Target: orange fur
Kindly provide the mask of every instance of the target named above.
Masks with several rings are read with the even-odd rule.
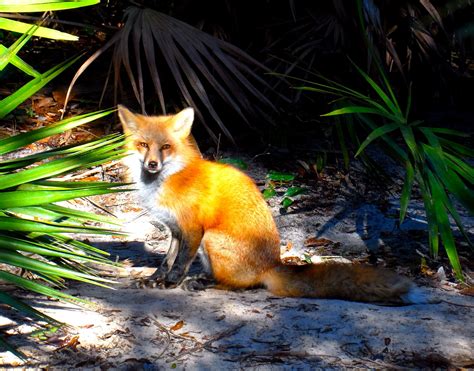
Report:
[[[173,169],[170,175],[163,178],[156,190],[150,193],[146,202],[150,211],[165,210],[171,221],[175,220],[193,256],[201,244],[209,259],[212,273],[220,287],[230,289],[264,286],[276,295],[330,298],[365,301],[397,302],[410,291],[411,282],[393,273],[366,266],[336,263],[324,263],[306,266],[285,266],[280,259],[280,241],[278,232],[270,212],[258,188],[248,176],[231,166],[203,160],[190,134],[192,119],[190,111],[171,116],[148,117],[134,114],[120,106],[119,113],[126,133],[131,137],[128,144],[130,150],[141,157],[139,166],[147,167],[147,161],[161,161],[164,169]],[[147,187],[139,177],[134,176],[140,190]]]

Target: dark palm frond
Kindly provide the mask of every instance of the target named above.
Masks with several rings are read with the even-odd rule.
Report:
[[[331,13],[317,14],[310,13],[304,17],[299,18],[296,23],[292,22],[288,22],[283,26],[284,30],[281,36],[266,47],[266,50],[270,55],[267,61],[269,65],[271,64],[273,70],[278,71],[282,76],[302,74],[301,77],[307,79],[315,65],[320,59],[328,53],[333,53],[339,50],[343,47],[345,40],[345,34],[339,17]],[[282,79],[275,82],[274,87],[276,89],[285,81]],[[297,101],[302,92],[296,90],[294,100]]]
[[[204,107],[228,138],[233,139],[231,134],[216,111],[209,93],[209,87],[248,124],[248,114],[254,114],[259,111],[252,102],[256,100],[259,104],[272,110],[277,110],[262,89],[271,87],[262,76],[264,72],[269,72],[268,68],[232,44],[216,38],[168,15],[149,9],[143,9],[136,7],[128,7],[125,12],[126,21],[123,28],[114,35],[102,48],[97,51],[79,68],[69,87],[65,103],[65,107],[74,84],[85,69],[107,50],[113,46],[113,57],[115,88],[115,99],[120,82],[120,74],[123,67],[130,82],[134,94],[141,107],[142,113],[146,112],[145,88],[144,79],[146,66],[161,107],[162,114],[166,114],[165,93],[162,75],[166,73],[157,67],[157,63],[166,64],[179,91],[186,104],[195,108],[198,116],[214,139],[217,138],[210,126],[205,123],[203,111],[200,107]]]
[[[440,14],[436,8],[430,1],[431,0],[420,0],[420,3],[429,14],[433,20],[437,23],[440,28],[445,32],[444,26],[442,18]]]
[[[432,25],[433,21],[445,35],[444,39],[449,45],[449,38],[445,29],[441,14],[429,0],[420,0],[420,7],[414,2],[407,2],[397,10],[398,16],[388,17],[386,13],[394,10],[394,7],[384,6],[371,0],[359,0],[359,9],[363,9],[363,19],[361,19],[369,48],[374,49],[368,51],[368,59],[373,56],[374,51],[378,51],[380,56],[385,55],[386,65],[391,69],[394,65],[405,79],[413,64],[413,58],[417,58],[422,63],[433,63],[433,58],[441,55],[439,40],[435,41]]]

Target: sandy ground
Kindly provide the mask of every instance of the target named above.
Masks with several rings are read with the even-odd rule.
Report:
[[[445,279],[442,269],[426,277],[417,276],[417,282],[439,303],[392,307],[336,300],[294,299],[274,297],[263,289],[240,292],[229,292],[212,289],[196,292],[182,290],[138,289],[136,284],[140,278],[149,275],[166,250],[168,241],[165,229],[155,228],[136,205],[132,194],[101,197],[94,201],[127,221],[126,228],[132,233],[126,238],[106,238],[90,240],[96,245],[127,261],[127,267],[111,274],[119,281],[114,290],[72,283],[68,292],[95,303],[95,308],[79,307],[39,298],[30,294],[22,294],[37,308],[71,326],[40,340],[20,336],[33,330],[28,324],[16,323],[0,316],[1,326],[8,332],[10,341],[31,358],[25,365],[8,352],[0,353],[0,364],[6,367],[21,366],[58,368],[143,369],[151,370],[165,368],[192,369],[230,369],[317,368],[367,367],[376,368],[435,367],[474,367],[474,348],[473,297],[461,294],[455,284]],[[284,213],[279,212],[281,196],[269,201],[282,235],[283,258],[298,259],[303,255],[340,255],[347,258],[370,261],[374,259],[404,274],[410,273],[410,267],[419,266],[421,257],[426,251],[426,238],[418,236],[425,227],[421,206],[415,202],[402,229],[398,229],[396,223],[398,201],[390,197],[382,203],[366,201],[371,197],[369,190],[346,181],[340,184],[331,200],[319,198],[323,184],[310,185],[310,192],[303,196],[298,204]],[[262,180],[265,170],[252,163],[251,175]],[[464,215],[465,226],[471,235],[474,231],[474,221]],[[73,206],[84,209],[92,209],[88,201],[78,200]],[[411,264],[394,263],[409,260]]]

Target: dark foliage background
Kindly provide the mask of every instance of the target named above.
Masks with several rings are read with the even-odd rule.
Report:
[[[185,22],[219,39],[231,43],[265,65],[268,69],[250,66],[271,88],[255,81],[250,81],[273,105],[264,102],[262,97],[229,89],[239,103],[245,95],[249,100],[247,110],[242,102],[242,114],[236,114],[236,110],[204,79],[203,86],[209,98],[208,108],[191,92],[196,108],[202,112],[196,132],[203,139],[211,137],[215,141],[220,134],[242,145],[257,134],[264,144],[271,140],[277,145],[294,141],[280,138],[290,133],[319,129],[328,131],[319,115],[328,111],[327,100],[321,96],[311,96],[292,90],[288,82],[265,73],[272,71],[311,80],[315,80],[314,72],[356,88],[364,83],[357,75],[347,57],[363,68],[374,72],[374,57],[368,50],[372,47],[386,68],[394,88],[402,102],[411,84],[413,96],[413,115],[429,117],[443,125],[461,125],[466,120],[463,111],[471,112],[473,29],[473,6],[467,1],[376,1],[372,0],[349,2],[339,0],[315,2],[302,0],[273,1],[255,0],[229,1],[210,0],[202,1],[179,0],[175,1],[109,1],[97,6],[78,9],[60,13],[55,16],[61,23],[51,23],[52,27],[78,33],[82,38],[77,44],[39,39],[24,53],[31,54],[30,59],[49,65],[54,60],[63,59],[77,52],[93,53],[110,40],[123,25],[123,15],[126,7],[150,8]],[[112,53],[109,48],[78,80],[79,86],[71,92],[76,98],[84,94],[84,86],[88,86],[87,99],[99,101],[109,68]],[[161,85],[168,111],[173,112],[185,105],[189,105],[180,92],[167,64],[157,51],[156,66],[161,78]],[[118,92],[115,98],[111,83],[103,98],[103,105],[112,105],[114,99],[140,110],[140,102],[136,99],[124,68],[121,67]],[[143,67],[144,106],[147,113],[162,113],[163,109],[155,92],[149,71]],[[132,73],[137,79],[136,62],[133,57],[134,40],[130,38],[129,43]],[[14,81],[17,76],[13,70],[12,75],[8,80]],[[210,110],[211,105],[219,119]],[[142,60],[144,64],[143,50],[141,46]],[[332,122],[323,120],[325,125]]]

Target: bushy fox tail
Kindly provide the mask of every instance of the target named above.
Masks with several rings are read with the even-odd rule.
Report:
[[[367,302],[375,302],[396,304],[422,303],[427,301],[426,295],[408,279],[387,270],[364,265],[333,262],[327,262],[318,264],[298,266],[294,265],[281,265],[268,272],[264,278],[264,283],[268,290],[277,296],[296,297],[305,297],[328,298]]]

